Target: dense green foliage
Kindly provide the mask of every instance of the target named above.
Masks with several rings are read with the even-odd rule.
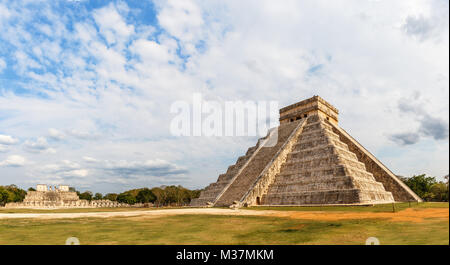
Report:
[[[118,194],[114,193],[107,193],[103,198],[103,199],[112,201],[116,201],[118,196]]]
[[[7,186],[0,186],[0,206],[2,206],[9,202],[18,202],[23,201],[24,197],[25,199],[26,191],[22,189],[21,189],[14,185],[9,185]]]
[[[129,191],[121,193],[117,197],[117,201],[123,203],[131,204],[135,204],[137,202],[136,200],[136,196],[132,196],[134,195],[130,192]]]
[[[143,203],[144,204],[150,203],[156,206],[179,206],[188,205],[193,198],[198,198],[201,190],[190,190],[181,186],[161,186],[163,187],[146,188],[142,188],[125,191],[119,194],[113,193],[108,193],[102,197],[100,193],[93,194],[92,192],[88,191],[81,193],[72,188],[71,191],[76,191],[80,199],[91,200],[95,200],[104,199],[129,204]]]
[[[122,193],[117,196],[117,201],[130,204],[141,203],[152,203],[156,206],[179,206],[188,205],[193,198],[199,197],[200,191],[198,190],[190,190],[185,188],[181,186],[162,186],[164,187],[145,188],[137,189],[126,191]]]
[[[86,192],[80,193],[78,195],[80,199],[82,199],[90,201],[93,199],[93,195],[92,192],[88,191],[84,191]]]
[[[420,175],[416,175],[412,177],[408,178],[401,178],[405,184],[415,192],[421,198],[426,201],[448,201],[449,197],[448,180],[448,176],[449,175],[445,176],[446,182],[437,181],[435,177],[426,176],[426,174],[422,174]]]
[[[96,200],[100,200],[103,199],[103,195],[100,193],[95,193],[94,198],[92,199]]]
[[[137,202],[144,203],[153,203],[156,199],[156,197],[150,189],[146,188],[145,188],[141,190],[140,190],[137,195],[136,198]]]

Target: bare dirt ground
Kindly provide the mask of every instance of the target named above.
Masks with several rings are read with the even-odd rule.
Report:
[[[206,208],[187,208],[185,209],[168,209],[141,211],[111,212],[96,212],[74,213],[0,213],[0,219],[15,219],[22,218],[45,219],[90,218],[128,217],[134,217],[141,218],[167,216],[172,215],[195,214],[228,215],[253,216],[260,216],[283,217],[308,220],[321,220],[325,221],[357,219],[366,219],[381,218],[396,222],[421,222],[426,218],[449,219],[449,208],[409,209],[393,213],[385,212],[331,212],[311,211],[307,212],[293,211],[283,211],[261,210],[260,211],[240,209],[236,210],[230,209]]]
[[[395,222],[423,222],[425,218],[435,218],[439,219],[448,220],[449,218],[449,209],[441,208],[417,209],[412,209],[410,208],[405,210],[397,212],[336,212],[295,212],[291,213],[285,212],[279,213],[278,217],[279,216],[284,216],[297,219],[320,220],[328,221],[337,220],[362,219],[368,219],[379,218],[388,219]]]

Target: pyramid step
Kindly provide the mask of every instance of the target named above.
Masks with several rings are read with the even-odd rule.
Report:
[[[273,183],[269,190],[270,194],[273,188],[274,190],[288,186],[290,186],[295,189],[302,190],[314,190],[331,189],[331,187],[342,188],[338,185],[351,185],[346,188],[356,187],[361,189],[379,191],[384,191],[383,185],[375,180],[374,178],[362,178],[351,176],[342,176],[324,175],[326,176],[311,177],[289,178],[280,178]]]
[[[220,174],[218,178],[218,182],[223,181],[227,181],[229,176],[229,174],[228,176],[225,172],[224,174]]]
[[[246,155],[246,156],[250,156],[256,151],[257,147],[258,146],[254,146],[252,147],[251,147],[247,150]]]
[[[337,165],[333,167],[328,166],[324,166],[313,168],[296,168],[289,170],[283,169],[278,175],[279,177],[288,176],[310,177],[319,176],[331,175],[336,176],[345,176],[345,175],[358,177],[363,178],[367,178],[374,179],[373,174],[365,170],[361,170],[356,168],[345,167],[342,165]]]
[[[299,139],[299,142],[308,140],[313,139],[325,137],[337,140],[339,140],[339,135],[338,135],[332,131],[320,130],[316,131],[312,131],[304,133],[303,132]]]
[[[361,170],[356,168],[347,167],[343,169],[346,175],[349,175],[362,178],[370,178],[375,179],[372,173],[369,172],[365,170]]]
[[[334,175],[335,176],[344,176],[346,175],[359,177],[364,178],[373,178],[373,174],[367,171],[356,168],[349,167],[345,167],[342,165],[337,165],[332,167],[328,166],[324,166],[313,168],[291,168],[290,170],[284,169],[280,172],[279,176],[290,175],[295,175],[308,177],[311,176]]]
[[[365,179],[356,177],[352,177],[353,185],[361,190],[369,191],[373,191],[386,192],[382,183],[378,182],[374,179]]]
[[[334,128],[330,125],[321,120],[320,121],[316,121],[309,123],[306,124],[303,129],[305,130],[302,132],[308,133],[311,131],[322,131],[324,130],[333,132],[332,128]]]
[[[336,155],[342,156],[355,161],[359,161],[358,160],[357,156],[353,153],[347,150],[334,146],[330,144],[326,144],[328,145],[323,145],[314,147],[299,151],[300,150],[295,150],[290,153],[288,157],[288,159],[296,159],[300,160],[302,159],[306,159],[309,157],[323,157],[335,154]]]
[[[314,176],[331,175],[338,176],[344,176],[347,174],[342,166],[323,166],[312,168],[304,168],[294,167],[286,168],[285,164],[283,167],[278,175],[278,176],[295,175],[303,176],[307,177]]]
[[[307,176],[306,176],[302,174],[286,174],[282,175],[278,174],[273,184],[273,185],[286,183],[290,182],[294,182],[302,180],[306,180],[317,181],[322,178],[336,178],[345,177],[345,175],[341,176],[337,176],[332,174],[326,174],[328,175],[323,174],[312,176],[311,175]]]
[[[392,202],[393,198],[391,192],[362,191],[358,189],[348,189],[346,190],[312,191],[294,192],[290,192],[274,194],[268,194],[263,197],[261,201],[263,205],[311,205],[318,204],[316,205],[335,204],[353,204],[376,203],[385,203]]]
[[[281,193],[291,192],[312,191],[330,190],[353,189],[353,180],[349,177],[334,177],[332,178],[322,178],[317,181],[305,180],[306,179],[301,180],[285,182],[279,183],[281,182],[276,182],[271,185],[269,189],[267,194],[269,195]]]
[[[342,142],[338,139],[333,139],[325,136],[321,136],[321,137],[312,138],[298,141],[294,148],[295,151],[299,151],[301,150],[313,148],[319,146],[330,144],[334,146],[340,147],[340,148],[348,150],[348,146],[344,143]]]
[[[288,169],[293,168],[317,167],[329,165],[331,167],[334,165],[347,165],[362,170],[366,170],[365,164],[353,158],[349,158],[340,154],[321,153],[314,156],[309,156],[297,159],[292,157],[289,158],[283,166]]]
[[[261,201],[263,205],[295,205],[318,204],[349,204],[360,203],[359,196],[359,189],[345,189],[343,190],[330,190],[312,191],[290,192],[281,193],[273,194],[268,194],[262,197]]]
[[[361,190],[359,194],[361,204],[362,203],[390,203],[394,201],[394,200],[393,196],[391,192],[383,191],[373,191]]]
[[[196,198],[192,200],[191,201],[190,206],[194,206],[199,207],[204,206],[208,206],[208,204],[214,202],[209,199],[211,198]]]

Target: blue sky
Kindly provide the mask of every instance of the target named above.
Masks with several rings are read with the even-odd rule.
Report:
[[[65,184],[98,192],[121,191],[135,187],[179,184],[192,188],[200,188],[211,182],[251,146],[256,143],[256,137],[174,137],[169,133],[170,105],[180,99],[191,103],[193,93],[201,93],[205,99],[223,102],[233,100],[278,101],[280,107],[318,94],[340,109],[340,124],[395,173],[407,176],[424,173],[439,177],[448,174],[449,11],[448,0],[414,1],[286,1],[280,6],[271,1],[100,1],[78,0],[40,1],[0,1],[0,186],[14,183],[26,188],[38,183]]]

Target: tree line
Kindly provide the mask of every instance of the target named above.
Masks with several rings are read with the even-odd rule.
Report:
[[[147,204],[150,203],[157,207],[164,206],[182,206],[189,205],[191,200],[199,197],[201,190],[191,190],[180,186],[165,186],[150,188],[142,188],[125,191],[121,193],[108,193],[104,195],[100,193],[93,193],[90,191],[81,192],[72,187],[69,188],[70,191],[76,192],[80,199],[91,201],[94,200],[110,200],[133,205],[137,203]],[[22,202],[28,192],[14,185],[9,185],[7,186],[0,186],[0,206],[4,206],[7,202]],[[29,188],[28,191],[35,191],[35,188]]]
[[[104,195],[100,193],[94,193],[87,191],[81,193],[73,189],[71,191],[76,191],[80,199],[91,200],[95,200],[104,199],[132,205],[138,203],[152,203],[155,207],[166,206],[183,206],[188,205],[192,199],[199,197],[201,190],[192,190],[179,186],[171,185],[173,186],[166,186],[150,188],[142,188],[129,190],[121,193],[108,193]]]

